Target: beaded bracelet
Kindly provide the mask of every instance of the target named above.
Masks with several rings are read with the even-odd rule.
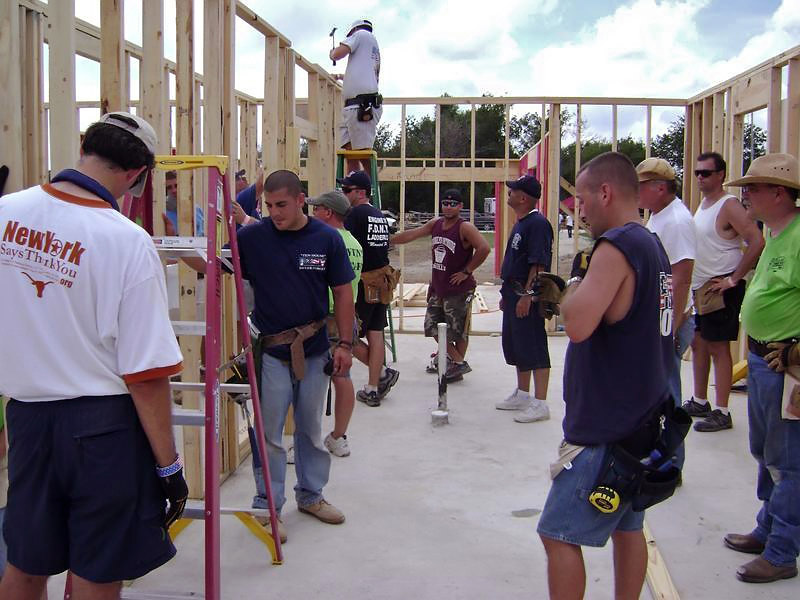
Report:
[[[158,476],[162,478],[168,477],[175,474],[182,469],[183,465],[180,455],[177,455],[176,459],[170,466],[162,467],[156,466],[156,471]]]

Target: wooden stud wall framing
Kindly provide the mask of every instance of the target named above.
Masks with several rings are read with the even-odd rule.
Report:
[[[127,110],[128,98],[125,93],[125,79],[127,75],[124,46],[124,21],[123,0],[101,0],[101,93],[100,106],[101,114],[114,111]]]
[[[76,37],[74,7],[74,0],[63,0],[49,5],[48,39],[49,43],[49,62],[50,146],[51,172],[55,173],[66,168],[72,168],[77,161],[79,144],[77,111],[76,105],[75,60]]]

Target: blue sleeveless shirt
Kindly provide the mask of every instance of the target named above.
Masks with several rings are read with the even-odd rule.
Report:
[[[631,308],[623,319],[611,325],[601,322],[589,338],[579,343],[570,343],[567,350],[563,384],[566,413],[563,423],[565,440],[575,444],[592,445],[616,442],[626,438],[642,425],[654,408],[669,397],[667,377],[674,361],[672,326],[672,278],[669,260],[657,236],[638,223],[630,223],[607,231],[596,243],[595,247],[602,242],[611,243],[624,255],[635,273],[635,285]]]

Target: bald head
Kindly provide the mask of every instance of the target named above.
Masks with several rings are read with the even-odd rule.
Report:
[[[606,152],[596,157],[582,167],[578,173],[578,177],[583,176],[583,181],[589,190],[593,192],[597,191],[601,185],[608,184],[614,189],[617,197],[636,202],[639,186],[638,177],[634,166],[628,157],[618,152]]]

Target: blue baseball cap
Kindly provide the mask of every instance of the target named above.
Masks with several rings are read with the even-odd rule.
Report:
[[[352,187],[369,191],[371,191],[372,187],[371,180],[368,174],[364,171],[353,171],[344,178],[337,179],[337,183],[344,187]]]
[[[513,190],[519,190],[536,199],[541,199],[541,184],[533,175],[524,175],[515,180],[510,180],[505,182],[506,186]]]

